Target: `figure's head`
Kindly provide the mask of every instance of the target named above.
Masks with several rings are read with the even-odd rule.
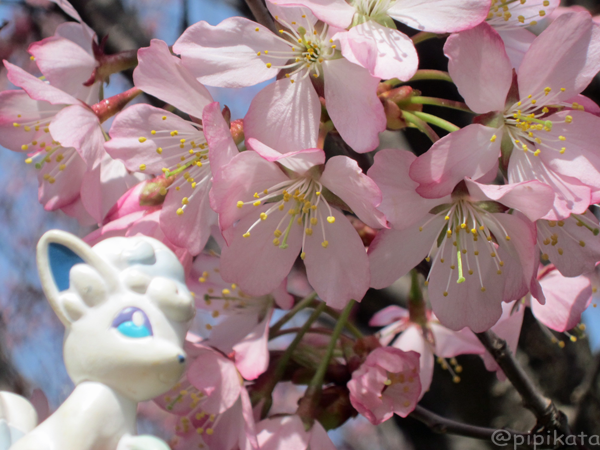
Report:
[[[64,357],[67,370],[74,382],[95,381],[103,383],[136,401],[151,399],[169,390],[178,382],[185,368],[184,338],[195,311],[190,293],[185,285],[183,268],[172,251],[159,241],[145,236],[108,238],[92,247],[67,232],[52,230],[42,236],[37,247],[37,261],[42,287],[52,307],[65,326]]]

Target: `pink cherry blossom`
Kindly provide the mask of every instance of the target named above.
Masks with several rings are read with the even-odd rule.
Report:
[[[381,231],[369,248],[372,288],[386,288],[425,258],[432,265],[428,278],[430,300],[435,314],[445,326],[453,330],[459,330],[466,326],[477,332],[489,329],[499,318],[502,312],[501,304],[521,297],[527,293],[534,278],[536,252],[535,247],[536,237],[534,221],[546,214],[552,203],[552,189],[536,181],[502,186],[486,186],[467,179],[453,193],[421,208],[408,223],[395,221],[394,211],[387,208],[394,204],[398,211],[402,210],[402,199],[406,199],[406,210],[415,202],[414,191],[416,183],[381,184],[384,201],[381,208],[385,214],[390,214],[393,229]],[[368,173],[375,181],[406,177],[414,154],[397,150],[382,150],[376,154],[374,164]],[[508,207],[522,211],[525,215],[503,213]],[[395,202],[385,201],[389,197],[395,198]],[[479,202],[496,202],[497,206],[493,208],[490,203]]]
[[[421,390],[420,398],[428,391],[431,384],[436,358],[441,362],[442,366],[450,370],[454,381],[459,381],[460,366],[454,367],[445,360],[449,358],[453,358],[462,354],[482,354],[486,351],[473,332],[466,328],[458,331],[453,331],[443,326],[434,314],[427,310],[426,324],[421,324],[411,321],[408,311],[398,306],[392,305],[381,310],[372,317],[369,323],[370,326],[386,326],[379,332],[381,345],[390,345],[406,352],[413,351],[419,354]],[[393,339],[398,333],[402,333],[397,338]]]
[[[188,249],[194,255],[201,251],[209,238],[211,225],[216,224],[217,217],[210,207],[209,194],[212,185],[211,160],[215,158],[230,159],[237,151],[236,146],[223,148],[220,155],[208,149],[203,127],[198,123],[198,119],[205,119],[205,126],[214,127],[216,133],[229,134],[229,128],[221,115],[218,104],[211,105],[203,118],[204,107],[212,103],[212,98],[204,86],[197,82],[177,58],[171,55],[167,45],[163,41],[153,40],[150,47],[139,50],[139,64],[134,73],[134,80],[137,87],[175,106],[192,117],[190,122],[174,114],[148,105],[135,105],[125,110],[116,117],[110,130],[111,140],[104,145],[110,155],[124,162],[128,170],[155,174],[163,172],[173,184],[164,187],[166,197],[160,220],[161,227],[166,236],[176,245]]]
[[[497,0],[492,0],[492,4],[486,20],[488,24],[492,26],[498,32],[505,44],[505,49],[513,67],[518,68],[521,63],[524,56],[536,36],[536,35],[524,27],[534,27],[541,21],[552,15],[560,3],[560,0],[528,0],[525,2],[514,2],[508,3]]]
[[[316,420],[311,429],[306,431],[304,424],[298,415],[285,415],[283,416],[276,416],[263,420],[256,424],[257,438],[261,450],[335,450],[335,446],[331,441],[322,425]]]
[[[542,252],[542,260],[551,261],[561,274],[566,277],[573,277],[594,271],[596,264],[600,259],[600,227],[598,219],[587,209],[582,215],[573,214],[564,220],[552,221],[540,220],[536,222],[537,228],[537,237],[538,245]]]
[[[357,152],[371,151],[378,146],[378,133],[386,129],[386,120],[382,104],[377,96],[378,78],[371,76],[367,70],[342,57],[331,30],[326,26],[320,31],[316,30],[312,15],[307,10],[296,23],[288,23],[280,17],[283,26],[278,36],[263,26],[249,20],[237,17],[227,19],[214,27],[202,21],[187,29],[174,45],[173,50],[181,56],[183,63],[201,82],[211,86],[230,87],[251,86],[273,78],[280,73],[285,76],[268,86],[255,97],[245,120],[246,137],[254,137],[272,147],[288,152],[315,147],[321,114],[320,94],[325,98],[328,114],[343,139]]]
[[[395,414],[405,417],[415,408],[421,393],[421,385],[419,375],[419,354],[413,351],[407,352],[391,347],[381,347],[376,349],[368,355],[366,360],[352,375],[352,379],[347,385],[350,392],[350,400],[353,406],[375,426],[389,419]]]
[[[333,157],[325,164],[325,155],[322,149],[308,149],[290,153],[280,153],[252,138],[246,141],[252,151],[240,152],[221,172],[220,180],[215,180],[212,193],[212,205],[219,214],[219,223],[228,246],[222,249],[221,274],[226,281],[236,283],[246,293],[253,296],[265,295],[277,288],[288,274],[299,253],[304,262],[309,282],[323,300],[333,307],[341,308],[351,299],[361,300],[369,286],[368,262],[363,243],[354,228],[335,204],[343,202],[368,225],[378,228],[386,226],[385,218],[376,208],[380,201],[380,191],[372,180],[362,173],[356,162],[344,156]]]
[[[205,311],[207,336],[209,344],[226,354],[234,353],[234,359],[237,368],[245,379],[254,380],[267,369],[269,361],[268,341],[269,323],[275,306],[287,310],[293,305],[293,298],[287,293],[284,281],[272,294],[259,297],[252,297],[247,295],[234,284],[223,281],[220,274],[220,257],[207,254],[200,254],[195,259],[187,284],[196,296],[196,305],[199,310]]]
[[[185,378],[170,391],[154,400],[160,407],[180,417],[176,427],[176,435],[169,441],[173,449],[203,448],[217,450],[258,449],[250,399],[233,362],[214,350],[201,344],[186,342],[186,352],[192,361],[186,372]]]
[[[580,110],[581,106],[571,100],[583,90],[600,69],[600,30],[592,22],[589,13],[564,14],[538,37],[527,52],[517,73],[517,85],[513,85],[513,70],[500,37],[488,24],[482,24],[474,29],[453,35],[447,40],[445,51],[450,59],[449,71],[465,101],[473,111],[483,115],[479,122],[447,136],[436,143],[431,150],[419,158],[411,168],[410,177],[420,184],[417,192],[428,198],[446,196],[459,180],[468,175],[476,180],[495,167],[502,143],[509,183],[538,180],[551,186],[555,192],[554,206],[545,218],[555,220],[567,217],[571,212],[581,214],[590,204],[591,189],[600,185],[600,162],[594,151],[600,128],[600,118]]]
[[[398,2],[387,0],[358,0],[348,3],[344,0],[269,0],[272,4],[306,6],[322,21],[332,26],[345,29],[351,27],[348,32],[342,32],[335,36],[340,40],[342,54],[348,60],[369,70],[372,76],[384,79],[397,78],[405,81],[411,79],[418,67],[418,57],[412,40],[403,33],[395,29],[392,18],[419,30],[440,33],[454,32],[472,28],[486,18],[490,5],[490,0],[450,1],[428,1],[418,0]]]
[[[546,302],[542,304],[532,298],[529,299],[529,305],[535,317],[548,328],[558,332],[564,332],[573,328],[581,321],[581,315],[590,304],[592,299],[592,289],[590,277],[586,275],[570,278],[565,277],[551,265],[539,269],[538,279]]]

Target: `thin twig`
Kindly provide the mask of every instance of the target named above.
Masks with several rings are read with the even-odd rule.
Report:
[[[476,333],[479,339],[487,350],[493,357],[522,398],[524,406],[532,412],[537,417],[537,430],[542,428],[559,430],[570,435],[565,415],[557,409],[553,402],[542,394],[527,375],[518,363],[509,348],[506,342],[498,337],[492,330],[481,333]]]
[[[433,431],[440,434],[452,434],[484,440],[491,440],[494,435],[499,429],[480,427],[462,423],[451,420],[438,415],[418,405],[415,409],[409,416],[427,425]],[[502,429],[506,432],[505,436],[511,436],[514,441],[514,436],[526,436],[530,434],[508,429]]]
[[[276,31],[275,24],[263,0],[245,0],[255,19],[258,23],[268,28],[275,33]]]

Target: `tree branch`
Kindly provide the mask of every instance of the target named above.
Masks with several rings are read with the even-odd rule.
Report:
[[[273,32],[276,33],[276,29],[275,24],[263,0],[245,0],[255,19],[255,21],[268,28]]]
[[[433,432],[441,434],[452,434],[469,437],[482,440],[491,440],[494,435],[499,429],[495,429],[475,426],[454,421],[438,415],[418,405],[415,409],[409,416],[427,425]],[[526,436],[530,434],[508,429],[503,429],[506,436],[510,435],[513,441],[515,436]]]
[[[537,388],[518,363],[508,347],[507,343],[496,335],[492,330],[481,333],[475,333],[486,349],[493,357],[522,398],[524,406],[532,412],[537,417],[537,425],[535,431],[545,428],[556,429],[568,434],[571,434],[567,424],[566,416],[560,411],[556,407],[552,401],[539,392]]]

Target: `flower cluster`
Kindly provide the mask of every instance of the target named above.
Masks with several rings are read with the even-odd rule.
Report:
[[[23,154],[38,172],[40,201],[48,211],[60,209],[87,224],[99,224],[86,240],[95,243],[110,236],[144,234],[163,240],[183,261],[199,314],[187,344],[192,363],[178,387],[155,401],[178,419],[172,448],[251,449],[333,449],[326,433],[359,413],[376,425],[397,414],[406,418],[429,388],[436,360],[459,382],[462,368],[455,358],[463,354],[481,355],[488,369],[504,376],[476,335],[491,329],[515,350],[526,306],[547,330],[563,333],[575,328],[592,298],[592,273],[600,259],[600,226],[592,208],[600,199],[600,108],[581,93],[600,70],[600,29],[587,11],[561,13],[537,36],[529,30],[556,10],[559,1],[435,0],[268,0],[272,24],[233,16],[214,26],[202,21],[187,28],[172,47],[157,39],[134,54],[105,55],[95,35],[65,0],[57,3],[77,21],[61,25],[54,36],[33,44],[29,50],[45,82],[5,60],[8,77],[17,89],[0,92],[0,145]],[[369,288],[384,289],[411,273],[411,294],[407,310],[393,305],[375,314],[370,325],[386,328],[367,338],[348,320],[353,304],[362,300]],[[214,101],[206,86],[236,89],[275,79],[253,98],[245,118],[232,121],[230,111]],[[419,129],[433,141],[430,149],[418,156],[407,149],[379,147],[379,134],[409,128]],[[445,38],[448,73],[420,69],[416,44],[438,34]],[[430,78],[454,82],[465,103],[423,96],[409,83]],[[132,66],[135,88],[107,99],[101,98],[101,89],[111,74]],[[471,123],[462,128],[423,111],[423,105],[449,106],[471,114]],[[276,387],[289,380],[308,386],[298,404],[278,398]],[[169,108],[127,103],[142,92],[161,99]],[[334,331],[312,326],[322,313],[338,320]],[[298,328],[285,325],[303,309],[314,310]],[[396,28],[396,21],[420,32],[410,38]],[[101,125],[115,114],[109,130]],[[447,132],[441,139],[431,126]]]

